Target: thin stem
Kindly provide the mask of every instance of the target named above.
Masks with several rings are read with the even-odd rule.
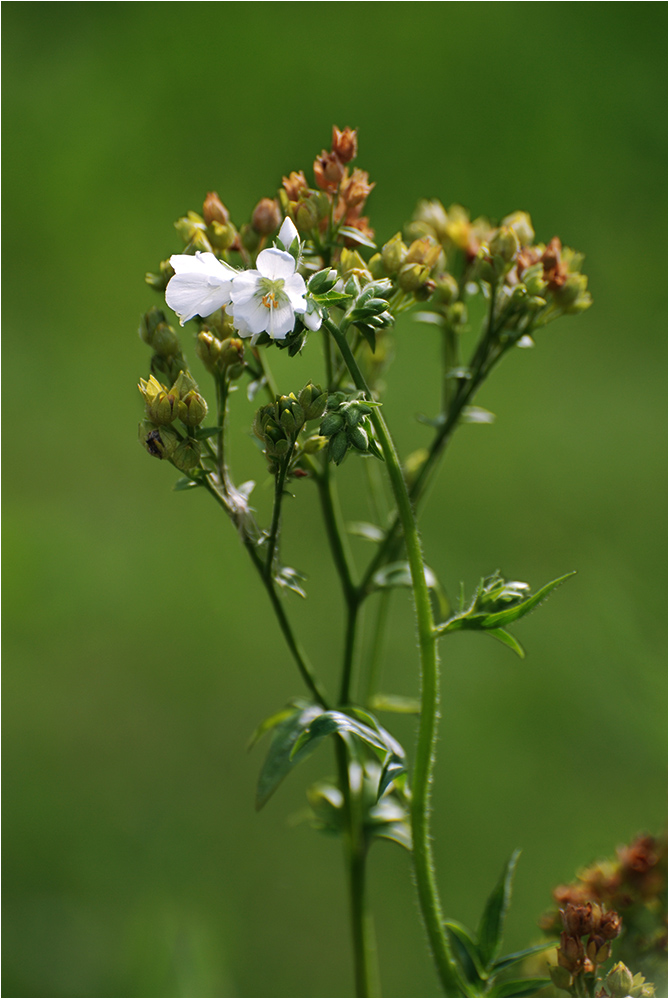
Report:
[[[372,637],[371,650],[369,656],[369,664],[364,703],[367,707],[371,705],[372,698],[375,693],[383,657],[383,643],[390,604],[391,594],[390,589],[383,589],[379,596],[376,619]]]
[[[254,566],[258,572],[263,582],[287,645],[306,685],[313,695],[316,701],[327,711],[329,706],[326,692],[314,672],[313,668],[295,635],[279,597],[272,579],[265,576],[264,563],[259,554],[255,543],[252,538],[243,535],[242,540]],[[229,508],[225,500],[218,492],[208,478],[204,482],[205,487],[222,508],[229,514]]]
[[[264,570],[264,577],[271,580],[281,518],[281,511],[284,494],[285,481],[294,447],[294,442],[288,452],[281,460],[275,478],[275,492],[273,509]]]
[[[414,868],[420,904],[437,970],[446,995],[457,996],[463,992],[447,936],[435,877],[430,836],[430,785],[433,768],[439,693],[438,659],[433,617],[420,540],[409,494],[403,475],[400,460],[382,414],[375,408],[370,417],[376,431],[384,456],[403,531],[411,573],[421,661],[421,708],[416,756],[412,782],[412,801],[411,808]],[[357,388],[371,398],[370,391],[345,337],[331,320],[325,319],[325,323],[336,342]]]

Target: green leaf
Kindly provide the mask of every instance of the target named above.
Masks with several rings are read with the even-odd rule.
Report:
[[[201,483],[184,476],[177,480],[173,487],[173,491],[183,491],[199,487]]]
[[[351,299],[351,296],[343,292],[333,290],[322,294],[312,294],[311,297],[320,304],[330,304],[347,299]]]
[[[534,996],[539,990],[551,985],[551,978],[537,977],[535,978],[526,978],[506,981],[493,986],[492,990],[487,994],[493,997],[515,997],[515,999],[523,999],[526,997]]]
[[[377,798],[381,797],[392,782],[406,775],[406,767],[403,761],[396,754],[390,754],[384,764],[379,783]]]
[[[413,584],[409,563],[405,561],[388,564],[376,572],[372,578],[372,584],[379,589],[402,587],[403,588],[412,588]],[[433,596],[435,617],[439,620],[443,620],[450,608],[448,599],[435,573],[428,566],[424,566],[425,580],[427,585]]]
[[[352,522],[347,524],[347,530],[350,534],[361,537],[373,542],[378,543],[385,539],[386,533],[379,526],[366,522]]]
[[[497,639],[515,652],[521,659],[525,659],[525,652],[522,646],[513,635],[501,628],[492,628],[486,629],[486,633]]]
[[[480,961],[478,943],[472,933],[465,925],[453,920],[447,920],[444,925],[447,929],[452,948],[456,955],[463,974],[468,982],[479,987],[485,982],[487,977]]]
[[[296,710],[302,710],[310,706],[308,703],[300,699],[293,702],[279,711],[274,713],[262,721],[255,729],[249,741],[247,748],[249,752],[257,743],[264,734],[277,726],[283,721],[296,713]]]
[[[339,228],[338,232],[345,237],[369,248],[376,249],[376,244],[370,239],[357,229],[349,226],[344,225]]]
[[[477,423],[490,424],[494,422],[496,418],[495,414],[487,410],[477,406],[467,406],[463,408],[460,419],[464,423]]]
[[[291,770],[314,749],[316,745],[307,745],[302,747],[299,752],[294,752],[295,744],[303,733],[322,711],[320,706],[311,704],[304,708],[299,708],[287,718],[277,725],[270,747],[259,776],[256,793],[256,806],[258,810],[264,806],[279,785]]]
[[[406,755],[404,750],[400,743],[384,728],[380,724],[376,718],[370,713],[359,708],[351,708],[350,711],[360,721],[376,732],[381,738],[387,751],[396,755],[399,759],[403,761]]]
[[[278,586],[289,590],[306,599],[307,595],[302,585],[306,577],[301,573],[293,568],[286,566],[281,566],[274,572],[274,579]]]
[[[574,570],[548,583],[536,593],[525,600],[506,610],[483,616],[479,626],[485,628],[495,628],[499,626],[504,626],[523,617],[529,613],[544,600],[548,597],[551,592],[566,580],[575,574]]]
[[[553,940],[549,940],[519,951],[504,955],[495,962],[493,969],[496,975],[531,956],[540,953],[558,946],[558,942]]]
[[[412,847],[412,840],[411,827],[407,821],[398,822],[381,825],[373,830],[373,834],[375,838],[387,839],[398,844],[411,853]]]
[[[204,440],[215,436],[221,432],[222,428],[220,427],[208,427],[210,428],[196,427],[192,434],[196,440]]]
[[[343,713],[338,711],[326,711],[318,714],[301,732],[292,747],[291,753],[293,757],[308,745],[313,748],[329,735],[336,733],[341,734],[349,733],[356,736],[373,748],[385,754],[390,748],[379,734],[371,728]]]
[[[381,711],[404,714],[419,714],[421,707],[420,700],[416,698],[381,693],[371,696],[370,705],[374,710]]]
[[[482,964],[488,970],[493,966],[500,953],[504,924],[510,902],[513,878],[520,851],[516,850],[512,854],[504,869],[498,882],[487,900],[478,929],[479,953]]]

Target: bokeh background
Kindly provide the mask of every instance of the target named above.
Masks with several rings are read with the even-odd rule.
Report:
[[[303,690],[256,579],[230,526],[205,496],[170,492],[176,474],[137,447],[138,377],[147,375],[148,353],[136,334],[140,314],[159,300],[142,276],[180,246],[171,222],[216,188],[240,224],[290,169],[306,169],[329,140],[332,123],[360,128],[360,164],[377,184],[368,206],[382,242],[399,229],[420,197],[437,197],[494,217],[527,208],[541,240],[555,235],[586,253],[594,308],[546,329],[534,350],[516,351],[478,398],[498,416],[495,424],[461,429],[422,521],[429,561],[452,593],[497,568],[536,587],[574,567],[580,573],[515,631],[530,653],[524,663],[485,636],[456,635],[444,645],[444,693],[434,800],[435,849],[445,906],[450,916],[472,923],[511,849],[523,848],[507,939],[510,950],[529,943],[553,886],[642,829],[659,832],[664,823],[665,107],[665,5],[657,3],[6,3],[4,4],[4,590],[5,996],[348,996],[352,988],[340,846],[294,820],[303,811],[305,782],[332,771],[331,748],[324,746],[258,815],[252,797],[264,747],[247,754],[246,741],[257,722]],[[373,850],[370,874],[386,996],[437,996],[405,853],[390,843]],[[334,681],[341,617],[312,487],[303,482],[286,518],[288,560],[310,573],[309,600],[289,608],[326,680]],[[413,417],[436,406],[434,333],[408,320],[398,324],[387,414],[404,455],[427,441],[427,432]],[[408,596],[395,599],[383,687],[401,695],[417,693],[415,639]],[[263,460],[245,436],[252,411],[239,402],[234,457],[240,478],[256,478],[259,509],[270,505]],[[277,357],[278,378],[286,391],[319,374],[316,344],[292,365]],[[342,468],[344,513],[358,515],[359,462]],[[413,722],[385,719],[410,748]]]

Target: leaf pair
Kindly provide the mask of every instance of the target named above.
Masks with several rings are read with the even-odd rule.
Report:
[[[499,880],[487,900],[476,933],[457,921],[447,921],[446,925],[452,948],[463,978],[467,982],[470,996],[518,997],[531,996],[539,989],[550,983],[548,978],[505,979],[499,982],[499,976],[528,957],[554,946],[553,942],[544,943],[500,957],[504,925],[510,904],[514,874],[520,851],[514,851],[506,865]]]

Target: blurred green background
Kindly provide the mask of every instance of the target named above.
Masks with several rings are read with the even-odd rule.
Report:
[[[340,846],[292,819],[303,809],[305,782],[332,771],[331,748],[323,747],[257,815],[252,794],[264,747],[247,754],[245,742],[258,721],[303,689],[233,529],[204,495],[172,494],[173,470],[149,458],[135,440],[141,406],[136,381],[147,374],[148,352],[135,335],[141,313],[159,301],[142,276],[180,246],[171,222],[216,188],[240,224],[290,169],[309,169],[336,123],[360,128],[359,164],[377,184],[367,207],[382,242],[399,229],[420,197],[437,197],[494,217],[527,208],[543,241],[555,235],[584,252],[595,307],[545,330],[535,350],[516,351],[478,398],[499,417],[494,425],[462,428],[422,520],[428,559],[452,593],[497,568],[536,587],[574,567],[580,574],[515,631],[530,653],[524,663],[485,636],[457,635],[444,644],[443,704],[434,800],[435,853],[447,914],[472,923],[511,849],[523,849],[507,940],[510,949],[528,944],[554,885],[639,831],[664,825],[665,83],[664,3],[18,3],[4,4],[4,411],[5,943],[4,996],[347,996],[352,988]],[[371,853],[371,891],[387,996],[438,996],[417,911],[407,854],[383,843]],[[311,485],[303,482],[286,518],[288,561],[310,573],[310,600],[289,608],[327,681],[335,676],[341,612]],[[407,320],[398,325],[387,415],[404,455],[429,439],[413,415],[436,406],[434,332]],[[384,688],[404,695],[417,693],[415,638],[410,603],[397,597],[384,669]],[[239,404],[234,458],[239,478],[256,478],[259,509],[270,505],[263,460],[245,437],[252,408]],[[320,371],[315,343],[293,364],[277,358],[281,387],[289,391]],[[360,463],[342,468],[345,512],[360,514],[354,494]],[[385,717],[400,739],[413,746],[413,722]]]

